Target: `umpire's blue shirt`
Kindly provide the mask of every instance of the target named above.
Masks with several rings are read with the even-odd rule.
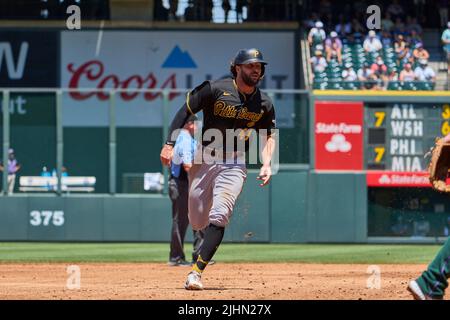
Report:
[[[171,165],[171,175],[179,179],[180,175],[185,176],[181,171],[182,169],[184,172],[183,164],[190,164],[193,162],[194,154],[196,147],[196,142],[194,138],[190,134],[186,129],[182,129],[175,143]]]

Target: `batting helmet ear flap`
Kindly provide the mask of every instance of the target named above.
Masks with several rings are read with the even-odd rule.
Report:
[[[236,66],[235,65],[233,61],[230,64],[230,71],[234,78],[238,77],[237,76]]]

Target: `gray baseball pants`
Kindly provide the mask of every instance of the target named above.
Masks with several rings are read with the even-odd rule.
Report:
[[[220,227],[224,227],[229,223],[235,203],[242,190],[247,174],[247,170],[245,164],[232,163],[214,164],[203,163],[194,165],[189,171],[189,180],[190,184],[188,205],[189,207],[189,220],[193,229],[198,230],[204,229],[211,223]]]

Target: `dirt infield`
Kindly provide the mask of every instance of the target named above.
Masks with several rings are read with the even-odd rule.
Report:
[[[0,264],[0,299],[157,299],[161,300],[176,299],[224,299],[228,300],[239,299],[253,299],[260,300],[285,299],[289,300],[318,299],[411,299],[405,288],[409,279],[416,277],[425,269],[426,265],[378,265],[381,278],[378,284],[382,287],[370,289],[366,287],[369,282],[376,287],[377,283],[368,269],[369,265],[315,264],[282,263],[276,264],[240,264],[220,263],[208,267],[203,276],[205,290],[197,292],[186,291],[183,286],[189,267],[170,267],[164,264],[132,263],[77,263],[80,271],[80,289],[68,289],[67,285],[76,286],[76,282],[67,271],[70,264],[53,263],[51,264]]]

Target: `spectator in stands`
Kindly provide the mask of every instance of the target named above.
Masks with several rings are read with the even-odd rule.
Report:
[[[403,68],[403,69],[400,73],[399,80],[402,82],[411,82],[415,80],[416,78],[416,76],[413,70],[412,71],[412,66],[410,63],[406,63]]]
[[[361,69],[359,69],[357,73],[358,77],[358,80],[362,82],[362,88],[369,89],[373,88],[374,84],[373,79],[373,73],[368,63],[364,63]]]
[[[443,46],[445,54],[447,55],[448,71],[450,74],[450,20],[447,24],[447,28],[443,33],[441,39],[443,43],[444,47]]]
[[[67,169],[65,166],[62,166],[61,171],[62,169],[61,175],[62,177],[66,177],[69,176]]]
[[[398,64],[400,67],[406,63],[414,63],[414,58],[412,50],[410,49],[410,45],[408,44],[406,44],[404,50],[400,52],[400,53],[398,56]]]
[[[14,151],[11,147],[8,151],[8,157],[7,170],[8,178],[7,176],[8,187],[7,185],[8,191],[7,189],[8,194],[12,194],[14,191],[15,182],[16,178],[16,173],[21,169],[21,165],[17,160]],[[2,162],[0,162],[0,171],[4,171],[4,166]]]
[[[436,79],[436,75],[433,69],[429,66],[428,65],[428,60],[424,59],[421,59],[418,66],[414,71],[416,77],[418,81],[422,81],[431,82],[435,83]]]
[[[400,17],[404,15],[404,11],[402,6],[400,5],[398,0],[393,0],[391,4],[388,6],[387,11],[392,17],[395,21],[398,17]]]
[[[40,175],[42,177],[51,177],[51,173],[49,172],[47,167],[45,165],[42,169],[42,171]]]
[[[406,43],[404,39],[403,35],[398,35],[394,38],[396,39],[394,43],[394,48],[395,52],[397,55],[398,56],[403,52],[406,46]]]
[[[164,7],[163,2],[162,0],[155,0],[154,3],[154,20],[157,21],[166,21],[168,20],[169,10]]]
[[[189,0],[184,12],[184,21],[193,21],[197,20],[196,11],[196,9],[194,5],[193,0]]]
[[[229,12],[231,9],[231,5],[229,1],[230,0],[222,0],[222,8],[224,11],[224,22],[227,23],[228,21],[228,16]]]
[[[358,19],[354,18],[353,20],[352,18],[352,31],[356,42],[362,41],[362,40],[364,36],[365,30],[361,23],[360,23]]]
[[[317,45],[323,45],[326,38],[326,34],[323,28],[323,24],[320,20],[315,23],[315,27],[311,29],[308,35],[308,40],[309,44],[314,51]]]
[[[357,73],[359,82],[360,81],[366,81],[373,72],[372,71],[368,63],[364,63],[361,68],[360,68]]]
[[[410,44],[412,48],[416,48],[416,46],[418,43],[422,43],[422,40],[419,34],[413,29],[410,31],[410,35],[407,38],[406,42]]]
[[[375,32],[376,31],[370,30],[366,39],[363,44],[364,50],[368,53],[372,53],[380,51],[383,47],[381,42],[380,41],[377,37]]]
[[[399,76],[395,69],[391,69],[391,71],[390,71],[388,76],[389,82],[394,82],[399,80]]]
[[[237,23],[239,23],[243,22],[243,8],[247,6],[248,5],[247,0],[236,0],[236,9],[235,7],[236,13],[236,19]]]
[[[355,38],[354,34],[349,34],[346,40],[346,44],[350,46],[357,44],[357,42]]]
[[[439,9],[440,21],[440,25],[441,27],[445,27],[446,22],[448,22],[448,16],[449,0],[439,0]]]
[[[386,31],[390,33],[393,29],[394,28],[394,24],[391,18],[391,14],[388,12],[386,12],[384,17],[381,22],[381,26],[383,31]]]
[[[204,21],[211,22],[213,19],[213,9],[214,5],[213,0],[203,0],[202,2],[205,9]]]
[[[396,36],[401,34],[402,35],[405,37],[408,35],[409,35],[409,33],[406,29],[405,25],[400,17],[396,19],[396,22],[393,31],[393,35]]]
[[[382,45],[384,48],[389,47],[392,45],[392,37],[389,31],[383,30],[380,42],[381,40]]]
[[[319,21],[319,17],[317,13],[316,12],[312,12],[309,18],[305,19],[303,23],[305,28],[305,29],[309,29],[309,30],[315,27],[316,22]]]
[[[423,29],[419,23],[417,22],[417,18],[413,17],[407,16],[406,23],[406,29],[409,30],[410,34],[413,31],[415,31],[417,35],[422,35],[423,31]]]
[[[350,22],[346,21],[345,17],[342,13],[341,15],[340,13],[338,23],[335,27],[334,31],[337,33],[340,38],[347,38],[348,35],[352,33],[352,27]]]
[[[378,56],[375,61],[371,66],[371,70],[373,74],[377,76],[377,79],[381,80],[384,84],[387,84],[388,80],[388,69],[383,60],[381,56]]]
[[[387,81],[384,81],[377,76],[377,75],[373,73],[373,74],[370,75],[368,81],[365,82],[363,86],[365,89],[372,90],[384,90],[386,86]]]
[[[416,48],[413,51],[413,56],[415,60],[416,61],[420,61],[418,60],[423,59],[428,60],[430,56],[427,50],[423,48],[423,44],[420,42],[416,44]]]
[[[350,82],[358,80],[358,77],[351,64],[347,64],[346,63],[345,68],[342,72],[342,75],[343,81],[348,81]]]
[[[317,50],[316,49],[315,54],[311,59],[311,63],[313,72],[316,73],[320,73],[324,72],[328,64],[326,60],[323,56],[323,52],[321,50]]]
[[[326,57],[328,62],[329,62],[333,59],[337,60],[339,64],[342,64],[342,43],[340,39],[338,38],[338,34],[334,31],[330,32],[330,37],[326,39],[325,43]]]
[[[196,16],[198,21],[204,21],[208,22],[212,21],[212,17],[213,1],[211,0],[195,0],[194,2],[195,16]]]
[[[178,0],[169,0],[169,5],[168,20],[171,21],[175,21],[179,20],[178,15],[177,17],[178,4]]]

